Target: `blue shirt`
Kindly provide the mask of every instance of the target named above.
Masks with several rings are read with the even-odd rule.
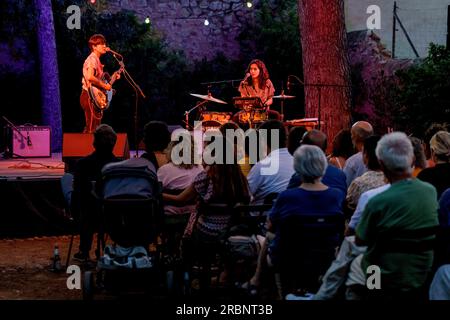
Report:
[[[342,192],[334,188],[329,188],[322,191],[310,191],[299,188],[284,190],[278,197],[269,215],[269,218],[272,224],[272,228],[275,234],[275,239],[271,242],[269,253],[273,261],[276,261],[276,257],[280,235],[279,228],[283,220],[292,216],[298,216],[331,215],[342,214],[342,204],[344,200],[344,196]]]
[[[346,177],[343,171],[331,165],[328,165],[325,174],[322,178],[322,183],[329,187],[339,189],[343,194],[345,199],[347,192]],[[288,185],[287,189],[298,188],[302,182],[299,174],[295,173],[291,178]]]
[[[295,172],[293,166],[293,157],[288,152],[287,148],[281,148],[273,151],[265,158],[254,165],[250,171],[247,177],[250,191],[253,197],[252,204],[262,204],[265,197],[272,193],[279,193],[285,190],[293,173]]]

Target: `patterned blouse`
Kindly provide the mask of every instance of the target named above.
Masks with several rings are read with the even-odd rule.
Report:
[[[212,237],[216,237],[220,235],[222,231],[227,228],[231,218],[231,215],[219,215],[215,214],[211,215],[206,212],[199,212],[198,220],[196,226],[197,230],[204,234]],[[196,177],[193,182],[194,188],[200,197],[202,202],[206,203],[210,202],[213,195],[213,184],[211,180],[208,176],[206,171],[201,171]]]
[[[384,176],[383,172],[379,171],[374,171],[370,170],[365,173],[359,177],[354,180],[350,185],[348,189],[346,200],[347,200],[347,205],[351,210],[355,210],[359,200],[361,194],[369,190],[374,189],[383,185],[387,183]]]

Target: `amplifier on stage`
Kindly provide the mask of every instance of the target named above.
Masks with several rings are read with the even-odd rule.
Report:
[[[11,133],[12,138],[11,149],[12,157],[51,157],[51,148],[50,144],[51,134],[51,126],[31,126],[25,125],[23,126],[17,126],[14,128],[10,128],[12,132]]]

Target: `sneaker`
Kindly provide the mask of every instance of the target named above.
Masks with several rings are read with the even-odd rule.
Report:
[[[314,294],[307,293],[303,295],[296,295],[291,293],[286,295],[285,300],[312,300],[314,298]]]
[[[85,262],[89,260],[89,255],[87,255],[81,252],[78,252],[73,255],[73,259],[80,262]]]

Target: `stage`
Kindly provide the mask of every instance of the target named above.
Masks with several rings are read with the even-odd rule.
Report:
[[[70,222],[67,216],[64,204],[64,198],[61,190],[60,179],[64,173],[64,165],[59,152],[50,157],[42,158],[16,158],[0,159],[0,191],[2,202],[0,229],[0,238],[25,237],[45,235],[56,235],[71,232]]]

